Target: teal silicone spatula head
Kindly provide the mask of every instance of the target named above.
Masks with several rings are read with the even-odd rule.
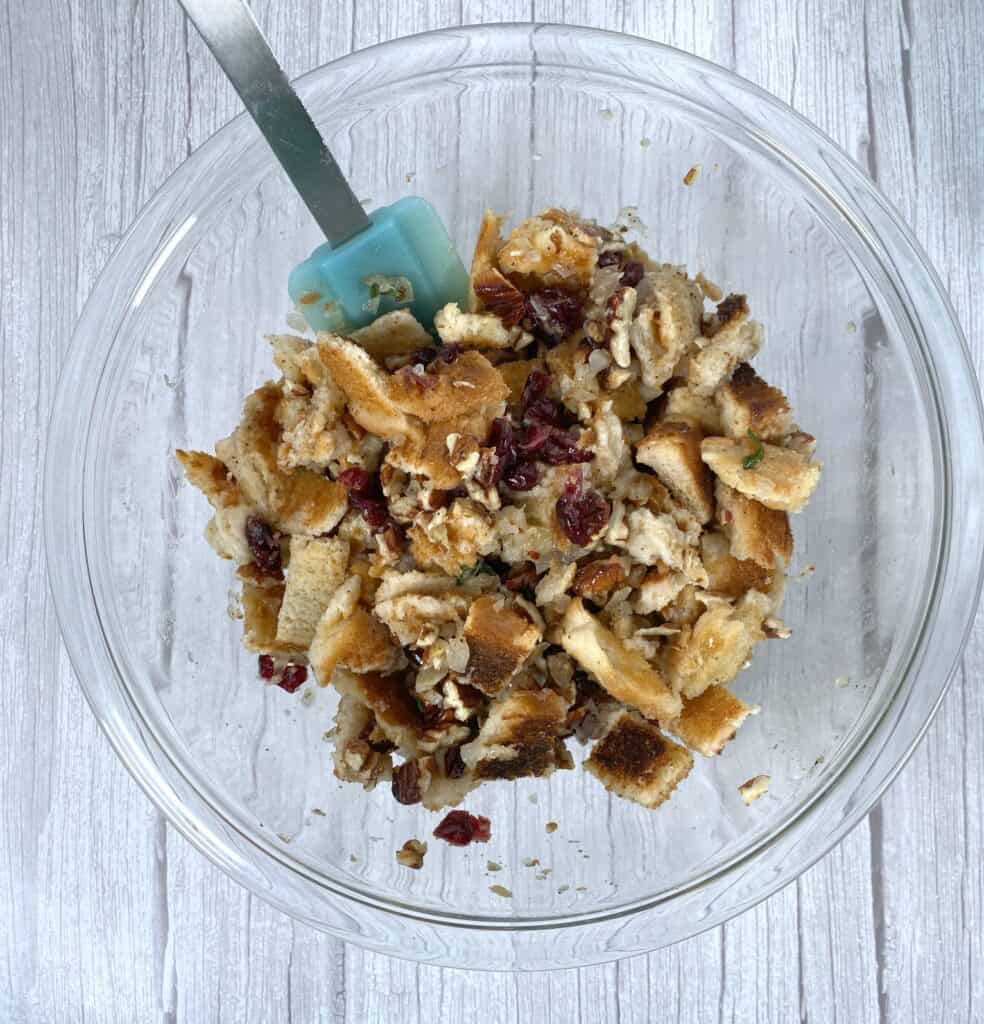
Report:
[[[399,308],[409,308],[420,322],[429,328],[438,309],[450,301],[465,306],[470,280],[441,219],[431,205],[419,197],[406,197],[369,214],[370,226],[338,247],[324,244],[289,274],[289,295],[313,329],[337,331],[369,322],[378,315]]]
[[[446,302],[466,303],[469,277],[436,211],[423,199],[408,196],[367,216],[268,45],[244,0],[179,0],[225,72],[328,240],[290,274],[288,292],[313,329],[339,331],[363,326],[381,313],[397,308],[408,308],[428,328],[437,310]]]

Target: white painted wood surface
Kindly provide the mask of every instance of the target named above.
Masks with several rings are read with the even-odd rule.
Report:
[[[496,976],[420,967],[349,947],[290,921],[229,881],[165,824],[116,760],[89,714],[61,647],[43,572],[39,501],[46,417],[71,322],[116,240],[167,174],[238,109],[237,98],[168,0],[6,0],[0,4],[0,525],[5,567],[0,587],[0,1018],[2,1022],[289,1021],[544,1021],[966,1022],[984,1020],[984,623],[980,620],[952,691],[925,741],[879,808],[836,850],[789,888],[741,918],[676,948],[606,966],[548,975]],[[948,286],[981,370],[984,366],[984,314],[974,296],[984,265],[984,7],[979,0],[256,0],[255,12],[292,74],[383,39],[450,24],[535,19],[616,28],[683,47],[734,69],[778,95],[824,128],[875,177],[913,225]]]

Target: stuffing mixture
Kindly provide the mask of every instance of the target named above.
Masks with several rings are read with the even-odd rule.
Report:
[[[651,808],[663,803],[691,770],[694,754],[717,756],[754,708],[728,689],[761,641],[790,635],[778,614],[793,546],[788,513],[801,511],[819,480],[813,437],[797,428],[785,394],[760,378],[750,364],[762,345],[762,327],[750,318],[746,299],[653,259],[619,233],[563,210],[549,208],[503,236],[500,217],[485,214],[472,265],[469,308],[448,305],[426,326],[401,308],[348,335],[270,337],[279,376],[247,397],[240,426],[210,454],[177,452],[189,480],[205,494],[215,511],[205,533],[215,552],[239,566],[246,647],[259,655],[259,675],[291,692],[312,676],[340,696],[332,737],[335,775],[370,790],[385,781],[397,801],[433,810],[454,807],[481,783],[572,769],[571,740],[592,745],[584,766],[607,790]],[[458,810],[447,827],[453,843],[487,839],[488,821]]]

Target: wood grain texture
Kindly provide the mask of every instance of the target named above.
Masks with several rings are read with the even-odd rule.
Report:
[[[167,826],[119,765],[88,712],[63,653],[43,573],[40,496],[44,428],[73,307],[78,310],[108,254],[141,205],[187,155],[239,109],[236,97],[174,4],[35,1],[0,5],[0,382],[0,526],[7,567],[0,588],[0,1020],[13,1022],[274,1021],[650,1021],[848,1022],[977,1021],[984,1019],[984,869],[981,858],[984,811],[984,621],[979,620],[957,681],[926,740],[878,809],[835,850],[792,886],[730,924],[669,950],[593,969],[507,977],[420,967],[345,945],[288,919],[232,883]],[[683,47],[734,69],[783,98],[830,133],[874,177],[911,223],[949,289],[980,368],[984,367],[984,319],[973,288],[984,264],[984,135],[977,125],[984,107],[984,8],[971,0],[837,0],[819,5],[797,0],[336,0],[263,0],[253,9],[291,75],[377,41],[450,24],[537,19],[623,30]]]

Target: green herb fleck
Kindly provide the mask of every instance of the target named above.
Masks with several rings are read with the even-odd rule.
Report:
[[[456,581],[459,586],[467,580],[483,574],[493,575],[497,575],[494,569],[487,563],[481,559],[473,565],[463,568],[459,574]]]
[[[371,299],[375,299],[379,297],[380,293],[380,286],[374,282],[369,285],[369,294]]]
[[[420,713],[424,713],[425,709],[425,705],[421,698],[415,695],[413,698],[417,708]]]
[[[764,445],[761,440],[755,432],[749,431],[747,436],[757,445],[752,453],[744,457],[742,465],[745,470],[751,470],[756,468],[763,459],[765,455]]]

